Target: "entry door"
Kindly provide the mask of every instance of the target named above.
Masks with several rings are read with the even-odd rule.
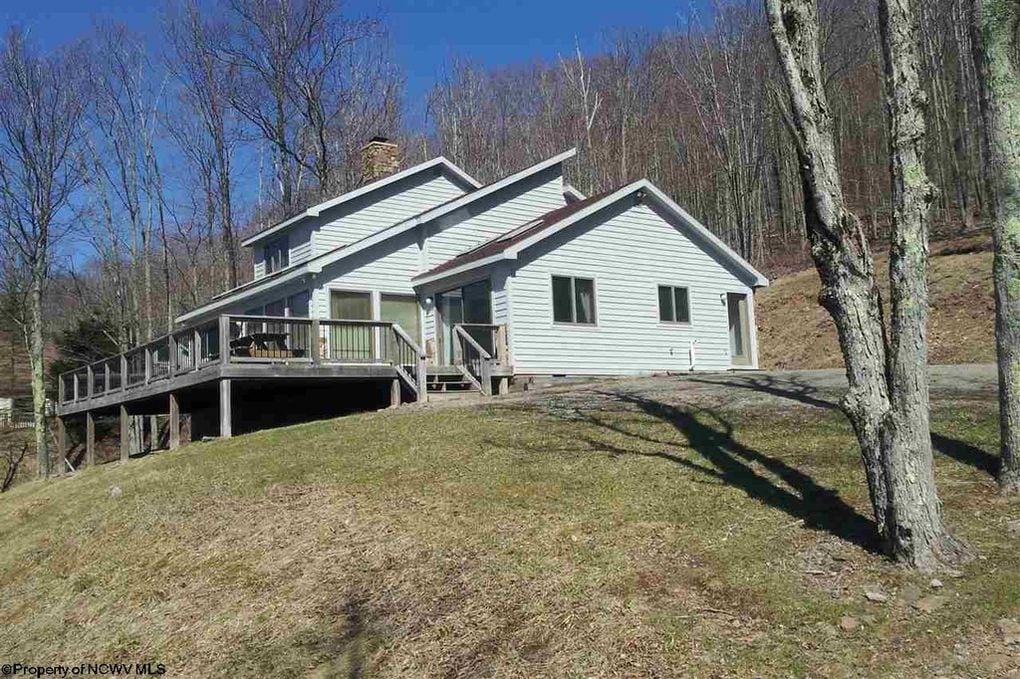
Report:
[[[440,357],[443,365],[453,365],[453,326],[460,323],[471,323],[492,324],[491,301],[491,288],[489,280],[484,280],[436,295],[436,306],[440,319]],[[491,332],[485,329],[467,327],[467,332],[484,348],[491,354],[493,350]]]
[[[366,361],[374,359],[374,329],[370,326],[346,325],[339,326],[329,325],[328,344],[323,353],[324,357],[331,360],[350,361]],[[371,293],[333,290],[330,294],[330,317],[334,319],[355,320],[372,320],[372,310]]]
[[[747,295],[738,293],[727,293],[727,304],[731,359],[731,364],[740,366],[751,365],[750,346],[750,338],[748,318]]]

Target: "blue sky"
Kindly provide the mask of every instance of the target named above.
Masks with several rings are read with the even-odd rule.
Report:
[[[585,53],[597,52],[607,34],[616,29],[645,29],[655,31],[676,25],[679,14],[686,15],[693,0],[348,0],[345,4],[353,13],[382,13],[387,19],[393,35],[396,56],[406,72],[408,81],[406,109],[412,120],[420,118],[423,98],[451,56],[459,56],[491,66],[549,60],[574,50],[575,39]],[[133,0],[1,0],[3,29],[16,22],[29,29],[40,45],[48,48],[87,33],[95,19],[112,19],[126,24],[155,42],[159,42],[161,1]]]

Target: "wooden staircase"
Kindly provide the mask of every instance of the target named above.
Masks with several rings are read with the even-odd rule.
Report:
[[[427,369],[426,388],[430,398],[451,395],[479,394],[480,392],[472,382],[468,380],[460,369],[454,366],[432,366]]]

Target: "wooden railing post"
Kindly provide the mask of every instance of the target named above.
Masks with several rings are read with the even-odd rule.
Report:
[[[462,339],[460,336],[461,326],[455,324],[451,333],[451,338],[453,345],[453,361],[454,365],[461,365],[463,361]]]
[[[483,356],[479,356],[480,370],[480,379],[482,386],[482,393],[487,396],[492,396],[492,378],[491,374],[492,366],[492,360],[488,360]]]
[[[121,376],[120,385],[121,391],[126,390],[129,381],[128,376],[128,363],[126,353],[122,353],[120,356]]]
[[[150,381],[152,373],[152,366],[151,345],[146,344],[142,347],[144,362],[144,383],[148,384]]]
[[[171,378],[176,374],[178,361],[177,358],[177,343],[175,335],[171,333],[167,338],[168,348],[168,377]]]
[[[321,331],[319,318],[313,318],[311,321],[310,330],[309,357],[313,363],[318,363],[321,361],[320,350],[320,333]]]
[[[501,365],[509,365],[508,354],[507,330],[506,325],[500,324],[496,330],[496,343],[495,341],[496,358]]]
[[[58,401],[62,404],[65,400],[65,393],[66,389],[65,382],[66,373],[60,375],[58,381]]]
[[[109,360],[104,363],[104,393],[109,393],[111,388],[111,372]]]
[[[76,403],[79,399],[79,376],[77,371],[72,374],[73,380],[73,392],[74,400]]]
[[[197,371],[200,366],[202,354],[201,339],[201,335],[197,326],[193,331],[193,340],[192,355],[193,361],[192,369]]]
[[[220,359],[221,363],[225,364],[229,363],[230,357],[230,331],[230,323],[229,316],[221,315],[219,321],[219,345]]]
[[[417,387],[417,400],[424,402],[427,398],[427,372],[426,355],[424,352],[420,352],[417,357],[416,383]]]
[[[86,390],[87,398],[90,399],[94,396],[94,370],[91,364],[86,366],[87,389]]]

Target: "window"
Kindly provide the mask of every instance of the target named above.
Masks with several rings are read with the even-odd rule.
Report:
[[[289,249],[287,236],[269,242],[264,249],[265,271],[267,275],[284,268],[289,265]]]
[[[689,291],[687,287],[660,286],[658,288],[659,310],[659,321],[670,323],[690,323]]]
[[[309,317],[310,297],[309,291],[305,290],[292,295],[287,298],[287,307],[288,311],[287,315],[293,317],[305,318]]]
[[[553,318],[555,323],[564,323],[593,325],[596,321],[595,310],[595,302],[594,281],[590,279],[558,276],[552,276]]]

